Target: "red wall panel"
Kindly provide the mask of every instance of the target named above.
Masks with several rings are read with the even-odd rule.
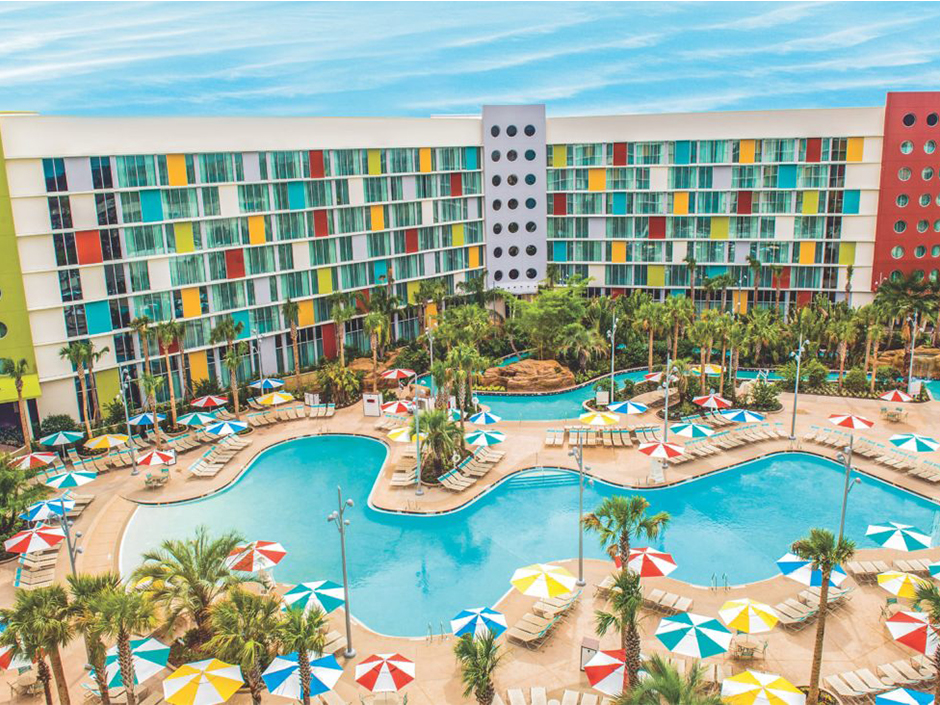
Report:
[[[77,231],[75,234],[75,242],[78,260],[78,264],[86,264],[101,263],[103,259],[99,231],[95,230]]]
[[[225,250],[226,274],[228,279],[241,278],[245,276],[244,254],[241,249]]]
[[[567,215],[567,203],[566,194],[562,193],[555,193],[553,196],[553,215]]]
[[[313,210],[314,220],[314,233],[315,237],[324,237],[329,235],[329,229],[328,214],[326,210]]]
[[[415,253],[419,251],[419,245],[418,230],[415,228],[405,230],[406,240],[406,253]]]
[[[748,215],[752,213],[752,192],[748,191],[738,192],[737,209],[737,214],[744,215]]]
[[[651,216],[649,219],[649,239],[664,239],[666,235],[666,220],[665,216]]]
[[[324,159],[322,150],[311,150],[309,153],[309,163],[311,178],[322,178],[325,176],[324,163]]]
[[[459,196],[463,195],[462,186],[462,174],[458,172],[450,173],[450,196]]]
[[[329,359],[334,359],[338,356],[335,324],[331,323],[320,326],[321,334],[321,339],[323,346],[323,355]]]
[[[363,314],[368,313],[368,303],[370,299],[370,292],[368,289],[364,289],[356,293],[355,300],[356,309],[358,313]]]
[[[811,304],[813,295],[813,291],[797,291],[796,294],[796,302],[798,307],[806,306]]]
[[[791,269],[790,267],[784,267],[779,277],[776,275],[772,275],[772,285],[775,289],[779,286],[782,289],[787,289],[790,287]]]
[[[627,163],[627,147],[626,143],[615,143],[614,146],[613,162],[614,166],[625,166]]]
[[[807,138],[806,162],[811,163],[819,162],[821,158],[821,138]]]

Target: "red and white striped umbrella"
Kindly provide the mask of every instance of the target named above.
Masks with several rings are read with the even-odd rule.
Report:
[[[656,441],[658,442],[641,443],[638,447],[639,451],[653,458],[664,459],[674,458],[683,454],[684,448],[679,445],[666,442]]]
[[[627,568],[637,573],[642,577],[658,577],[667,576],[677,568],[674,558],[671,554],[648,547],[630,548]],[[619,569],[621,563],[619,556],[615,556],[615,563]]]
[[[64,539],[65,535],[61,527],[44,524],[40,524],[32,528],[19,532],[4,542],[4,547],[8,553],[28,553],[41,550],[46,550],[54,546]]]
[[[732,404],[731,402],[717,394],[712,393],[710,394],[693,398],[694,403],[704,408],[719,409],[731,408]]]
[[[879,399],[890,402],[910,402],[914,398],[901,390],[891,390],[879,396]]]
[[[44,452],[35,452],[23,456],[19,458],[15,459],[15,466],[20,470],[36,469],[47,466],[55,461],[57,457],[56,453]]]
[[[415,376],[415,371],[405,368],[392,368],[387,370],[380,375],[383,379],[396,380],[408,379]]]
[[[894,640],[930,657],[935,653],[938,643],[938,638],[936,633],[929,623],[928,614],[902,611],[886,620],[886,624]]]
[[[228,398],[223,396],[207,395],[196,399],[191,404],[191,406],[199,408],[213,408],[224,405],[228,402]]]
[[[381,408],[384,413],[397,414],[405,414],[413,412],[413,404],[405,401],[397,400],[393,400],[382,405]]]
[[[625,666],[625,650],[605,650],[596,652],[584,666],[585,673],[592,687],[608,695],[616,697],[628,690],[627,677]]]
[[[175,452],[171,450],[165,451],[152,450],[137,458],[137,464],[140,466],[152,467],[172,464],[175,460]]]
[[[847,428],[854,430],[867,429],[872,427],[874,423],[866,418],[851,414],[833,414],[829,416],[829,422],[837,426]]]
[[[383,653],[385,654],[375,654],[366,658],[355,667],[355,681],[372,692],[393,692],[400,689],[412,681],[415,675],[415,663],[399,654]]]
[[[644,380],[652,382],[657,383],[661,381],[663,376],[663,371],[658,372],[648,373],[644,375]]]
[[[284,558],[287,552],[280,543],[269,541],[254,541],[246,545],[239,546],[231,551],[225,561],[226,565],[232,570],[251,572],[272,568]]]

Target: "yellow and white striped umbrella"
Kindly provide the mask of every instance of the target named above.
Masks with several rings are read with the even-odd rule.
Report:
[[[616,424],[620,421],[620,417],[616,414],[608,412],[588,412],[580,415],[579,420],[584,424],[596,426],[604,426]]]
[[[229,664],[217,659],[206,659],[181,666],[163,681],[164,699],[172,705],[217,705],[226,701],[233,696],[244,683],[240,666]]]
[[[709,376],[717,376],[721,374],[722,370],[721,365],[711,364],[704,365],[705,374]],[[691,374],[697,376],[701,376],[702,370],[702,365],[697,365],[690,370]]]
[[[908,573],[896,571],[888,571],[877,575],[877,583],[884,589],[890,593],[899,597],[912,599],[916,597],[916,588],[919,586],[925,586],[930,584],[927,580]]]
[[[87,448],[92,449],[108,449],[125,444],[128,440],[128,436],[123,434],[103,434],[90,439],[83,445]]]
[[[576,577],[563,567],[546,564],[534,564],[516,570],[511,579],[512,585],[523,594],[534,597],[545,598],[556,597],[570,592],[574,589],[576,582]]]
[[[292,395],[284,392],[276,391],[259,397],[255,400],[262,405],[277,405],[291,401],[295,398]]]
[[[721,689],[721,700],[729,705],[804,705],[806,698],[805,694],[788,681],[777,675],[748,670],[724,680]]]
[[[720,609],[719,616],[729,628],[746,633],[760,633],[770,631],[777,623],[779,618],[774,609],[765,604],[746,598],[727,601]]]
[[[416,439],[410,427],[400,427],[395,429],[394,429],[388,433],[388,438],[397,442],[404,443],[415,443]],[[422,431],[419,438],[423,441],[426,437],[426,433]]]

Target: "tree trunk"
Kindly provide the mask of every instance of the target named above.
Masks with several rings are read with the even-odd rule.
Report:
[[[263,682],[257,668],[253,668],[247,676],[248,684],[253,705],[261,705],[263,690]],[[128,705],[133,705],[129,703]]]
[[[31,434],[27,417],[25,401],[22,394],[23,386],[22,380],[16,380],[16,387],[18,402],[18,408],[24,441],[27,451],[30,449],[31,441]]]
[[[107,682],[104,659],[94,654],[102,654],[104,649],[86,634],[84,638],[86,651],[91,657],[91,664],[94,674],[94,679],[98,689],[101,705],[110,705],[110,697]]]
[[[181,394],[181,399],[185,402],[189,396],[188,392],[189,386],[187,382],[186,358],[184,350],[184,340],[180,337],[177,341],[180,366]]]
[[[41,656],[37,661],[37,677],[43,687],[44,696],[46,705],[53,705],[52,693],[50,683],[50,675],[49,668],[45,660],[44,656]]]
[[[88,370],[90,383],[89,392],[91,400],[90,407],[94,421],[98,423],[101,417],[100,410],[100,401],[98,397],[97,383],[94,371],[93,354],[88,360]]]
[[[240,420],[239,400],[238,393],[238,388],[236,380],[236,374],[234,371],[230,371],[230,386],[234,407],[234,414],[236,419]]]
[[[488,680],[485,686],[478,690],[475,694],[478,704],[479,705],[491,705],[495,698],[495,688],[491,680]]]
[[[295,380],[295,388],[299,389],[300,385],[299,349],[297,325],[292,320],[290,328],[290,332],[292,343],[293,364]]]
[[[819,697],[819,684],[824,644],[826,620],[828,609],[828,597],[830,578],[829,572],[823,572],[820,590],[820,599],[817,620],[817,626],[809,685],[809,690],[806,701],[806,705],[817,705]]]
[[[301,686],[301,700],[304,705],[310,705],[310,688],[311,674],[310,670],[309,653],[298,651],[298,663],[299,675]]]
[[[847,351],[847,343],[841,342],[838,347],[839,361],[838,387],[841,392],[843,386],[843,381],[845,362]]]
[[[776,290],[775,303],[775,307],[779,313],[780,309],[781,289],[778,281],[778,284]]]
[[[136,705],[137,699],[134,684],[135,679],[134,672],[133,657],[131,651],[129,635],[123,631],[118,634],[118,649],[119,665],[121,673],[121,677],[124,684],[127,698],[127,705]]]
[[[936,674],[936,677],[934,689],[935,697],[934,702],[940,702],[939,697],[940,699],[940,648],[934,651],[933,659],[933,663]]]
[[[876,376],[878,352],[880,345],[878,340],[874,339],[872,343],[871,376],[870,381],[870,392],[874,394],[876,386]]]
[[[145,370],[148,375],[152,375],[149,348],[148,333],[143,333],[139,335],[144,355]]]
[[[727,340],[725,337],[722,342],[721,367],[719,381],[719,395],[723,395],[723,390],[725,378],[725,374],[727,365]]]
[[[704,344],[701,345],[700,352],[700,391],[702,395],[706,395],[706,376],[705,372],[706,358],[706,353]]]
[[[648,339],[648,367],[650,372],[652,372],[653,360],[654,331],[651,325],[649,330]]]
[[[84,422],[87,435],[91,437],[92,433],[89,416],[88,403],[88,393],[86,385],[85,370],[83,365],[79,365],[77,371],[79,376],[80,386],[80,390],[82,401],[82,407],[84,418]]]
[[[464,412],[464,408],[466,397],[466,384],[469,380],[458,380],[458,407],[461,431],[461,450],[465,452],[466,448],[464,434],[465,427]],[[417,407],[414,413],[418,413]]]
[[[52,647],[48,652],[52,672],[54,676],[57,693],[60,705],[70,705],[70,699],[68,689],[68,683],[65,675],[60,653],[57,647]],[[137,705],[134,703],[129,703],[129,705]]]
[[[624,531],[620,536],[619,545],[619,556],[621,563],[621,569],[625,570],[629,561],[630,543],[630,536],[628,532]]]
[[[625,652],[625,664],[627,675],[628,683],[632,689],[637,685],[639,680],[640,660],[641,639],[635,624],[630,624],[625,626],[622,636],[622,646]]]
[[[173,381],[173,376],[171,366],[171,359],[169,353],[168,348],[164,348],[164,358],[166,367],[170,401],[170,411],[171,427],[175,429],[177,425],[176,404],[175,391]],[[157,425],[156,418],[156,410],[155,413],[155,426]]]
[[[345,322],[340,325],[340,341],[339,339],[340,347],[340,363],[341,367],[345,367]]]
[[[674,361],[677,357],[678,339],[679,338],[680,322],[677,320],[674,325],[673,333],[672,348],[672,358]]]
[[[865,342],[865,353],[863,369],[867,374],[870,360],[870,353],[872,338],[870,333],[867,332]]]
[[[372,357],[372,370],[373,372],[372,389],[373,394],[377,393],[377,377],[378,379],[377,370],[377,335],[373,334],[371,337]]]

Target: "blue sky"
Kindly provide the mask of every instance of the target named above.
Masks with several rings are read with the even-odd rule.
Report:
[[[33,110],[48,114],[111,115],[416,115],[477,113],[483,103],[545,102],[551,115],[675,112],[732,109],[882,105],[887,90],[936,90],[940,85],[940,3],[508,3],[146,3],[0,3],[0,110]]]

